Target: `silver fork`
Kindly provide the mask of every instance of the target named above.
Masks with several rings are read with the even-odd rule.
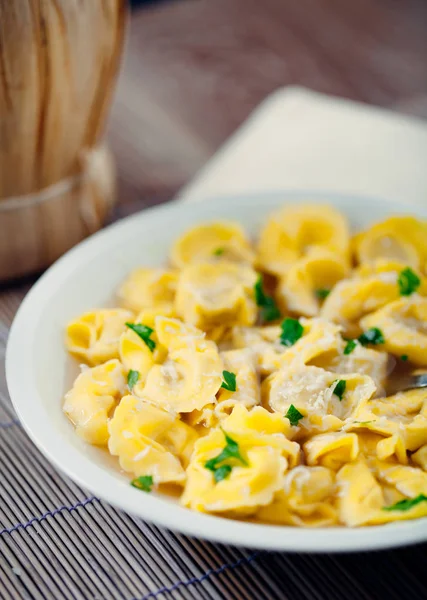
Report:
[[[407,375],[403,375],[402,377],[397,377],[390,380],[386,385],[387,395],[391,395],[395,394],[399,392],[407,391],[415,389],[427,388],[427,372],[419,373],[415,372]]]

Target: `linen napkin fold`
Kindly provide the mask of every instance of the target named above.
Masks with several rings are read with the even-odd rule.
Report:
[[[325,191],[364,195],[392,200],[402,203],[421,203],[427,206],[427,121],[297,87],[279,89],[264,100],[261,104],[188,185],[181,190],[178,199],[191,202],[217,196],[284,190]]]

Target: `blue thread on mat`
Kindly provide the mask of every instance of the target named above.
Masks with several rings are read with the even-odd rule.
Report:
[[[66,511],[70,513],[76,509],[84,507],[90,503],[100,500],[96,497],[90,497],[82,501],[77,503],[71,507],[67,506],[62,506],[52,511],[49,511],[39,517],[34,517],[26,523],[19,523],[12,527],[0,530],[0,535],[5,534],[10,534],[15,531],[21,529],[21,528],[26,529],[34,524],[34,523],[41,522],[47,519],[47,517],[53,517],[62,512],[62,511]]]
[[[17,419],[13,419],[13,420],[6,422],[0,423],[0,429],[6,429],[11,427],[15,425],[20,425],[20,421]]]
[[[243,557],[234,563],[227,563],[218,568],[209,570],[201,576],[182,581],[178,581],[173,585],[169,587],[164,587],[157,590],[137,599],[135,598],[132,600],[148,600],[151,598],[156,598],[162,594],[172,593],[182,586],[187,587],[193,585],[202,583],[213,575],[219,575],[229,569],[234,569],[244,564],[249,564],[259,556],[260,552],[256,552],[247,557]]]

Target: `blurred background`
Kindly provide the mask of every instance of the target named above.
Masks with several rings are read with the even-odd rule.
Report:
[[[115,217],[170,199],[195,173],[265,97],[277,88],[288,85],[298,85],[427,118],[427,2],[423,0],[265,0],[158,0],[132,2],[132,12],[127,49],[109,125],[109,137],[118,163],[120,200]]]

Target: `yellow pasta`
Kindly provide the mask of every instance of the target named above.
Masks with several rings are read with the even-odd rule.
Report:
[[[383,308],[363,318],[361,324],[364,329],[375,327],[381,329],[385,340],[381,347],[389,352],[398,356],[405,355],[413,363],[420,366],[427,366],[427,299],[415,295],[407,298],[403,298],[387,305]]]
[[[178,283],[175,306],[176,314],[186,322],[205,329],[209,329],[221,325],[251,325],[255,323],[257,312],[254,296],[254,287],[257,277],[256,273],[251,267],[226,261],[215,263],[198,263],[187,267],[182,270]]]
[[[136,312],[146,309],[159,309],[165,314],[170,313],[173,306],[175,295],[178,276],[178,272],[173,270],[141,268],[134,271],[125,279],[118,291],[117,295],[120,302],[124,307]]]
[[[171,252],[171,262],[175,267],[182,268],[198,262],[206,262],[210,261],[213,263],[224,260],[240,263],[241,262],[253,263],[254,259],[254,254],[242,228],[238,224],[229,222],[215,222],[195,227],[189,230],[174,243]]]
[[[348,274],[348,262],[331,251],[321,248],[313,248],[303,257],[296,261],[282,277],[279,282],[277,293],[278,298],[283,308],[296,313],[309,317],[317,316],[320,311],[322,298],[341,280]]]
[[[267,272],[277,275],[285,274],[294,263],[298,259],[305,255],[307,251],[313,248],[319,248],[333,251],[339,258],[348,259],[350,239],[347,222],[343,215],[331,207],[320,205],[300,205],[288,206],[272,215],[261,232],[258,247],[258,265]]]
[[[203,409],[206,405],[215,401],[215,396],[220,388],[222,380],[222,363],[216,345],[212,342],[204,339],[204,333],[190,325],[185,325],[178,320],[159,317],[156,320],[156,332],[159,342],[167,348],[168,354],[163,364],[154,364],[147,375],[146,380],[140,395],[150,402],[167,410],[184,413]]]
[[[67,326],[66,333],[66,346],[68,351],[83,362],[92,366],[102,363],[111,359],[119,357],[119,342],[121,334],[126,330],[126,322],[133,321],[133,314],[128,311],[120,309],[106,309],[83,314]]]
[[[136,476],[148,475],[153,477],[154,483],[183,483],[185,479],[185,472],[184,468],[188,463],[197,435],[191,428],[169,413],[133,396],[125,396],[121,401],[108,426],[110,436],[108,446],[111,454],[118,457],[122,469]]]
[[[355,236],[353,240],[353,247],[356,258],[359,263],[369,263],[381,259],[392,261],[397,261],[415,268],[423,267],[427,257],[427,224],[413,217],[392,217],[371,227],[366,231]]]
[[[289,471],[285,476],[283,488],[276,493],[272,503],[258,510],[257,517],[262,521],[279,524],[306,527],[323,527],[335,525],[338,521],[338,515],[334,504],[335,482],[335,475],[331,470],[320,466],[304,466],[300,465]]]
[[[105,445],[108,440],[108,432],[107,428],[108,420],[118,401],[124,393],[126,385],[123,368],[119,361],[113,359],[101,365],[91,368],[84,368],[76,379],[72,388],[65,396],[63,408],[65,413],[75,426],[76,433],[86,441],[95,445]]]
[[[219,221],[194,226],[175,241],[170,252],[170,266],[136,267],[124,280],[116,294],[121,308],[97,309],[77,317],[66,326],[65,345],[72,356],[81,362],[80,373],[64,397],[63,410],[81,439],[108,451],[134,486],[147,493],[169,493],[172,487],[183,506],[196,511],[295,527],[359,527],[427,517],[427,388],[393,393],[395,382],[427,364],[427,222],[411,217],[392,217],[351,237],[346,218],[333,207],[301,203],[279,209],[267,219],[255,247],[238,223]]]

